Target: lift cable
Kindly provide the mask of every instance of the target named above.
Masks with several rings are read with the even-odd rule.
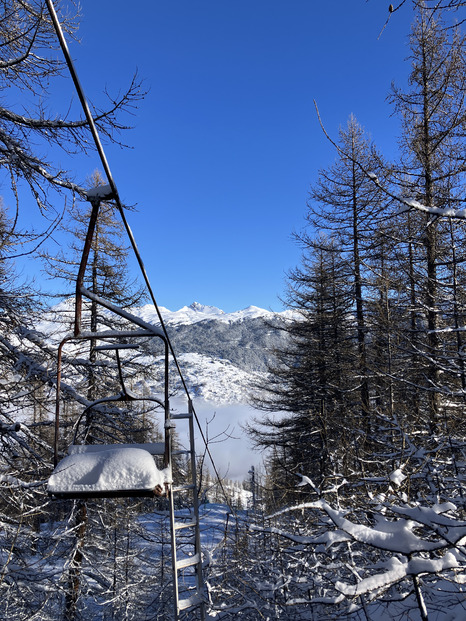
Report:
[[[124,207],[122,203],[103,148],[97,128],[72,60],[67,43],[53,4],[52,0],[46,0],[47,7],[67,65],[87,121],[109,185],[112,193],[112,197],[117,207],[145,282],[146,286],[155,309],[184,389],[189,402],[208,455],[227,504],[232,512],[236,514],[230,503],[221,479],[193,404],[188,387],[184,378],[161,313],[153,292],[145,267],[135,239],[124,212]]]

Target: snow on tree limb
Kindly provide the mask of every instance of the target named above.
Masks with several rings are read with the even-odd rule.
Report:
[[[314,104],[320,126],[325,136],[336,150],[345,158],[354,163],[380,190],[388,198],[395,201],[401,205],[401,208],[393,214],[394,216],[406,213],[412,210],[420,211],[437,217],[450,218],[461,220],[466,220],[466,209],[456,209],[449,207],[441,208],[433,206],[430,207],[414,199],[404,198],[391,191],[381,183],[378,177],[371,171],[365,169],[361,162],[354,158],[350,154],[343,150],[339,144],[331,138],[324,126],[317,103],[314,99]]]
[[[268,517],[274,518],[289,512],[305,509],[317,509],[325,512],[339,530],[348,535],[355,541],[376,548],[405,555],[409,555],[415,552],[430,552],[444,549],[461,541],[466,535],[466,522],[437,517],[443,527],[448,527],[440,540],[426,540],[414,534],[413,529],[421,524],[413,518],[423,516],[423,509],[417,508],[412,510],[413,519],[408,519],[389,520],[383,516],[379,516],[377,526],[371,527],[353,522],[346,518],[347,511],[333,508],[326,500],[321,499],[316,501],[289,507]],[[437,513],[426,508],[424,514],[430,516]],[[318,543],[309,537],[305,543]],[[401,508],[394,507],[394,511],[401,512]],[[410,507],[403,510],[409,515]],[[284,532],[279,534],[287,536]]]
[[[460,563],[453,553],[449,552],[439,559],[428,559],[418,558],[407,561],[392,557],[384,563],[387,571],[363,579],[356,584],[350,584],[340,581],[335,582],[335,588],[348,597],[356,597],[361,595],[379,590],[385,589],[409,576],[416,576],[420,574],[436,574],[449,569],[456,569],[460,567]]]

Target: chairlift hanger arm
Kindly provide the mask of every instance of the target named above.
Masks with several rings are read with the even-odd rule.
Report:
[[[80,264],[76,281],[75,308],[75,316],[74,333],[75,337],[79,336],[81,332],[82,306],[82,290],[87,265],[91,248],[98,216],[100,201],[94,201],[92,204],[92,209],[91,213]]]
[[[90,291],[81,285],[79,291],[80,294],[84,296],[134,324],[143,329],[152,332],[153,336],[159,337],[165,341],[167,338],[163,330],[146,322],[135,315],[117,306],[111,302],[101,297]]]

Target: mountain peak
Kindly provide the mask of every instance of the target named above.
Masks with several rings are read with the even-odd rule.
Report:
[[[216,307],[207,305],[204,305],[197,302],[193,302],[188,308],[194,311],[206,314],[215,314],[213,315],[226,314],[222,310]]]

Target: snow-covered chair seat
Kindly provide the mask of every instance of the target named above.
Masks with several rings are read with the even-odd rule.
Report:
[[[62,460],[56,467],[48,481],[48,493],[57,498],[87,498],[162,495],[165,491],[165,484],[167,480],[167,472],[158,469],[150,452],[134,445],[89,445],[72,447],[73,452]]]
[[[143,443],[139,444],[135,443],[129,444],[101,444],[79,445],[69,445],[68,452],[69,455],[81,453],[91,453],[112,450],[120,450],[124,448],[135,448],[142,449],[148,452],[152,455],[164,455],[165,447],[165,442],[160,442],[156,443]]]

